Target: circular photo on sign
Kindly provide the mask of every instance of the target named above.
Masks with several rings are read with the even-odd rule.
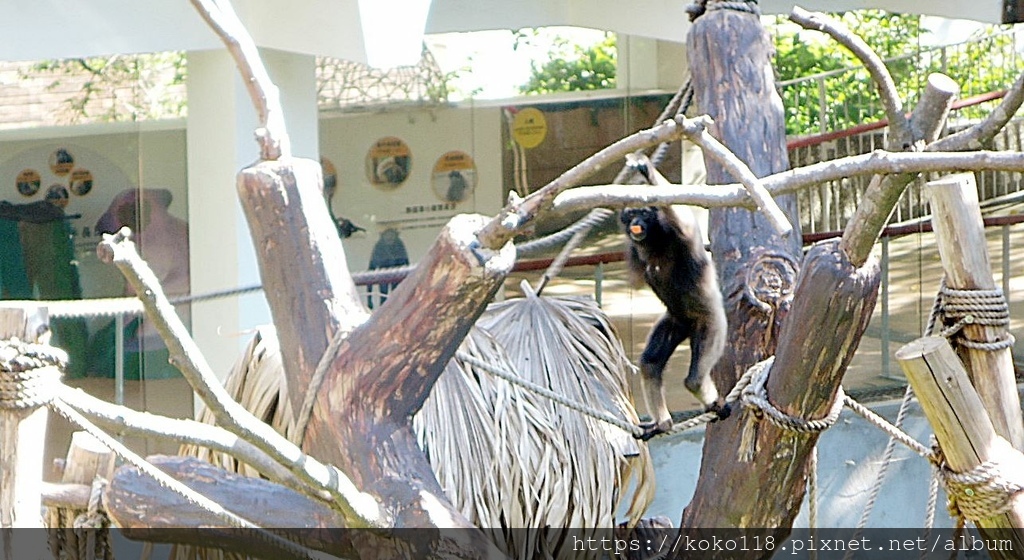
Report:
[[[366,157],[366,171],[368,179],[374,186],[384,189],[394,189],[401,185],[408,178],[411,167],[411,152],[407,144],[402,140],[396,137],[386,137],[378,140],[372,145]]]
[[[70,181],[70,191],[77,196],[83,196],[91,192],[93,185],[93,177],[91,172],[84,169],[76,169],[72,171]]]
[[[45,196],[45,200],[59,207],[64,208],[68,205],[69,199],[69,191],[63,184],[53,184],[48,190]]]
[[[16,188],[21,195],[28,197],[35,195],[39,190],[41,186],[41,177],[38,171],[31,169],[25,169],[18,174],[16,180]]]
[[[74,166],[74,159],[71,153],[63,148],[58,148],[49,156],[49,165],[52,172],[58,176],[64,176],[71,172]]]
[[[513,140],[523,148],[533,148],[541,144],[546,137],[547,129],[546,119],[541,111],[535,108],[529,107],[515,113],[511,127],[511,132]]]
[[[320,162],[321,163],[324,186],[324,195],[326,200],[330,201],[333,197],[337,187],[337,173],[334,164],[328,159],[324,157],[321,157]]]
[[[474,161],[470,155],[461,151],[450,151],[441,156],[436,162],[433,168],[431,182],[434,193],[441,201],[456,203],[466,200],[472,194],[477,182],[477,173]]]

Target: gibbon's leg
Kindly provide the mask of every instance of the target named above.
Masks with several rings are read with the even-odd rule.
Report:
[[[692,334],[690,326],[679,322],[666,312],[659,320],[652,329],[640,360],[640,368],[647,407],[653,419],[653,423],[642,425],[646,432],[639,439],[647,440],[657,434],[667,431],[672,426],[672,421],[665,397],[663,382],[663,372],[666,364],[677,346]]]
[[[723,353],[726,339],[726,319],[723,309],[713,307],[710,316],[705,319],[690,339],[691,359],[688,375],[685,381],[686,388],[698,398],[707,410],[717,412],[721,418],[727,417],[730,411],[727,405],[723,406],[718,403],[719,393],[711,375],[711,371]]]

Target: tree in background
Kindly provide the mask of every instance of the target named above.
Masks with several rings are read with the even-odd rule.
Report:
[[[532,71],[529,80],[518,89],[525,94],[539,94],[566,91],[575,91],[605,89],[616,88],[617,47],[616,34],[606,32],[602,41],[589,46],[575,44],[561,36],[555,36],[551,43],[551,49],[546,62],[540,64],[536,61],[531,62]],[[515,47],[537,39],[539,31],[535,29],[517,31],[515,39]]]
[[[836,14],[837,19],[872,46],[885,61],[902,97],[913,104],[929,73],[943,72],[962,85],[962,95],[967,96],[1005,89],[1019,73],[1022,66],[1013,49],[1014,38],[1000,26],[991,26],[958,46],[922,48],[921,42],[930,32],[921,25],[921,16],[888,13],[875,9]],[[874,85],[853,55],[822,40],[817,34],[794,26],[780,17],[774,28],[776,54],[774,62],[786,112],[786,131],[788,135],[802,135],[845,128],[884,118],[884,110],[878,102]],[[824,73],[818,80],[789,84],[785,82]],[[826,121],[822,127],[820,93],[824,88]],[[979,108],[980,115],[987,114],[988,108]],[[963,117],[979,116],[964,112]]]

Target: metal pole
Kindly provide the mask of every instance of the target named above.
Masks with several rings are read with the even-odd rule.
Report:
[[[1010,225],[1003,225],[1001,229],[1002,231],[1002,285],[1004,296],[1006,300],[1009,313],[1010,299],[1010,282],[1011,276],[1010,253]]]
[[[124,330],[125,323],[123,314],[116,314],[115,320],[115,404],[120,405],[124,405]]]
[[[889,354],[890,332],[889,301],[889,239],[886,235],[881,238],[881,247],[882,251],[881,260],[881,284],[880,288],[881,296],[881,374],[885,377],[889,376],[889,371],[890,358]]]
[[[823,134],[828,132],[827,119],[826,87],[824,78],[818,78],[819,102],[819,124],[820,132]]]

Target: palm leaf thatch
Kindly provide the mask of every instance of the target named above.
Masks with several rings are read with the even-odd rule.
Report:
[[[612,528],[620,498],[632,489],[627,516],[629,523],[636,522],[653,497],[653,472],[646,446],[640,445],[624,430],[585,416],[456,358],[451,361],[414,421],[415,432],[445,493],[462,513],[479,526],[491,531],[495,541],[512,557],[527,558],[558,556],[559,536],[556,531],[533,532],[514,529],[543,527]],[[610,323],[593,302],[574,298],[551,299],[532,296],[493,305],[463,342],[459,350],[498,369],[512,372],[575,401],[583,402],[635,424],[639,421],[631,403],[626,374],[632,369]],[[289,438],[295,432],[276,335],[272,328],[260,329],[224,383],[237,401]],[[180,453],[195,456],[232,471],[257,476],[256,472],[227,455],[185,445]],[[196,417],[205,422],[214,422],[208,411],[200,410]]]

